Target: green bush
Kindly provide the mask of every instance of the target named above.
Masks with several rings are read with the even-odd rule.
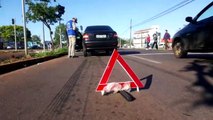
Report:
[[[56,56],[64,54],[67,54],[67,50],[68,52],[67,48],[58,48],[60,49],[56,49],[52,51],[49,51],[37,53],[31,53],[30,56],[36,58],[38,58],[50,56]]]
[[[14,62],[26,60],[34,58],[39,58],[46,57],[50,56],[57,57],[60,55],[66,55],[68,53],[68,49],[66,48],[62,48],[60,49],[56,49],[52,51],[49,51],[37,53],[29,53],[29,55],[22,57],[16,57],[13,55],[12,57],[5,60],[0,60],[0,65],[2,65],[12,63]]]

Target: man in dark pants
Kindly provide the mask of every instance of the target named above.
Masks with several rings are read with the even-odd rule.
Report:
[[[153,34],[153,39],[154,41],[152,45],[152,50],[154,47],[155,45],[155,47],[158,51],[158,44],[157,43],[158,37],[156,33]]]

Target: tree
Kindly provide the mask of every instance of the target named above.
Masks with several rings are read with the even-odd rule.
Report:
[[[54,39],[54,43],[55,45],[59,45],[60,43],[60,28],[61,30],[61,38],[63,42],[69,41],[68,40],[66,29],[66,25],[64,24],[60,24],[60,25],[56,27],[55,32]]]
[[[52,6],[51,6],[48,4],[52,1],[50,0],[39,0],[41,1],[35,0],[29,0],[27,1],[28,9],[26,13],[26,16],[28,21],[37,22],[41,22],[48,28],[50,33],[50,37],[53,44],[52,34],[53,34],[51,27],[51,25],[53,25],[59,21],[60,19],[61,21],[61,16],[63,15],[65,11],[64,12],[64,7],[60,5]],[[55,3],[55,0],[54,1]]]
[[[37,44],[41,44],[41,40],[39,36],[37,35],[33,35],[31,40],[32,42],[36,42]]]
[[[119,37],[118,39],[119,45],[120,47],[120,43],[122,47],[124,44],[130,43],[128,41],[130,40],[126,40],[124,39]]]
[[[14,41],[14,26],[10,25],[11,26],[0,26],[0,37],[5,41],[3,42]],[[16,25],[16,32],[17,42],[23,42],[24,40],[23,26],[20,26]],[[27,39],[31,39],[31,33],[28,28],[27,30],[26,28],[27,38]]]

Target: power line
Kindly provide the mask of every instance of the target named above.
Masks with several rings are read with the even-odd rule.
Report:
[[[133,27],[135,27],[146,23],[154,20],[161,17],[166,15],[184,6],[194,1],[195,0],[185,0],[176,5],[160,13],[156,15],[141,22],[137,24],[133,25]]]
[[[182,7],[194,1],[195,0],[185,0],[173,6],[166,10],[164,10],[164,11],[157,14],[152,17],[145,20],[139,23],[132,26],[132,27],[136,27],[146,23],[154,20],[164,16]],[[122,34],[122,35],[130,29],[128,27]]]

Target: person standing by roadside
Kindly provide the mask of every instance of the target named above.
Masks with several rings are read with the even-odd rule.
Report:
[[[72,59],[75,55],[75,51],[76,37],[76,28],[77,18],[72,18],[72,20],[69,20],[66,25],[67,32],[69,41],[68,56],[68,58],[72,57]]]
[[[149,43],[150,45],[150,35],[148,33],[148,36],[146,38],[146,43],[147,47],[146,45],[146,49],[147,51],[150,47]]]
[[[157,32],[153,34],[153,39],[154,41],[152,45],[152,50],[154,47],[155,45],[156,50],[158,50],[158,46],[157,41],[158,43],[158,37]]]
[[[168,44],[168,40],[170,40],[170,33],[169,35],[168,30],[165,30],[165,33],[163,38],[164,40],[165,45],[165,49],[166,51],[169,47]]]

